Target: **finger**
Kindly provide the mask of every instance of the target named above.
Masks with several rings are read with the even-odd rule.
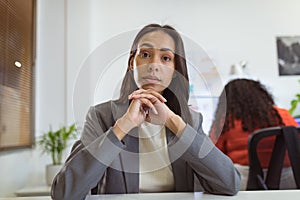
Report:
[[[131,99],[134,99],[145,98],[149,100],[153,103],[158,102],[156,101],[160,101],[157,97],[151,94],[143,93],[142,94],[138,94],[132,95]]]
[[[163,102],[167,102],[167,100],[158,92],[151,89],[148,89],[147,92],[148,93],[153,95],[161,101]]]
[[[143,105],[142,104],[142,109],[146,112],[150,111],[148,110],[150,109],[152,110],[154,114],[158,114],[158,112],[155,107],[149,99],[145,98],[140,98],[139,100],[141,101]]]
[[[131,96],[140,94],[146,91],[145,89],[140,89],[133,91],[128,97],[129,100]]]
[[[146,117],[146,113],[145,112],[141,110],[141,106],[143,105],[143,102],[139,99],[135,100],[132,100],[130,105],[128,109],[128,113],[130,113],[130,116],[135,119],[137,120],[139,120],[135,118],[139,118],[141,114],[143,117],[144,115],[144,119]],[[136,123],[139,124],[141,123]]]
[[[142,89],[140,89],[135,91],[130,95],[128,96],[129,100],[136,98],[144,97],[151,98],[150,96],[142,96],[145,94],[150,94],[154,96],[160,100],[162,102],[167,102],[167,100],[159,93],[155,91],[150,89],[146,90]]]

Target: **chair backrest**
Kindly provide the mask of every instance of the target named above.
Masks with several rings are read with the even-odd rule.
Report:
[[[298,135],[300,132],[300,127],[288,126],[283,127],[274,127],[261,129],[254,132],[249,136],[248,146],[249,164],[249,173],[248,177],[247,190],[258,190],[279,189],[281,173],[282,168],[286,150],[288,150],[288,153],[296,184],[298,189],[300,189],[300,139]],[[264,175],[259,158],[258,159],[257,147],[258,143],[264,138],[274,136],[276,137],[272,153],[267,171],[266,178]]]

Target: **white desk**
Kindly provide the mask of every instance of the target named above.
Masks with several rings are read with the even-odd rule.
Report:
[[[300,190],[274,190],[272,191],[241,191],[235,196],[229,196],[215,195],[199,193],[158,193],[136,194],[100,195],[92,196],[88,196],[85,200],[225,200],[283,200],[298,200],[300,196]],[[4,198],[0,198],[0,200],[51,200],[51,197],[18,197]]]
[[[276,191],[241,191],[235,196],[231,196],[215,195],[199,193],[155,193],[141,194],[119,195],[110,195],[88,196],[85,200],[222,200],[226,199],[235,200],[295,200],[299,200],[300,196],[300,190],[278,190]]]
[[[50,186],[27,186],[15,192],[16,196],[20,197],[37,196],[50,196],[50,192],[51,188]]]

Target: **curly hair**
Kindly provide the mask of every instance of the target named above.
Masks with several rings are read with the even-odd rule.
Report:
[[[212,127],[216,133],[220,133],[222,134],[226,132],[231,128],[234,128],[235,124],[234,125],[235,120],[241,120],[242,128],[244,132],[251,132],[259,128],[263,128],[275,126],[279,126],[284,125],[283,121],[281,117],[277,111],[274,106],[274,101],[272,96],[267,90],[264,85],[257,81],[246,79],[235,79],[226,84],[224,89],[221,94],[215,115],[215,118]],[[226,114],[222,111],[225,105],[227,107]],[[222,130],[223,121],[225,123]]]

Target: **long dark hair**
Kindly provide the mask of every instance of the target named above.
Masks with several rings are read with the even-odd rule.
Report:
[[[162,26],[158,24],[149,24],[144,27],[139,31],[134,40],[131,48],[130,55],[128,61],[128,65],[126,73],[121,85],[120,96],[119,101],[123,103],[128,102],[128,95],[134,91],[138,89],[133,76],[133,72],[130,68],[130,64],[132,60],[135,56],[137,52],[138,44],[140,40],[144,35],[148,33],[157,31],[161,31],[167,34],[174,40],[175,44],[175,69],[174,73],[176,73],[169,86],[164,90],[162,95],[167,99],[166,105],[175,113],[181,116],[186,123],[192,124],[191,116],[188,105],[189,93],[189,79],[188,75],[183,42],[181,37],[179,33],[172,27],[168,25],[164,25]]]
[[[274,101],[272,96],[267,90],[264,85],[257,81],[246,79],[236,79],[227,83],[223,91],[222,91],[215,115],[215,119],[212,126],[211,131],[217,134],[224,133],[228,131],[235,126],[235,120],[240,120],[242,124],[242,128],[244,132],[252,132],[256,129],[261,128],[284,125],[281,117],[277,111],[274,107]],[[225,120],[224,119],[225,112],[224,114],[223,110],[224,106],[227,106]],[[224,121],[224,126],[222,130],[223,121]]]

